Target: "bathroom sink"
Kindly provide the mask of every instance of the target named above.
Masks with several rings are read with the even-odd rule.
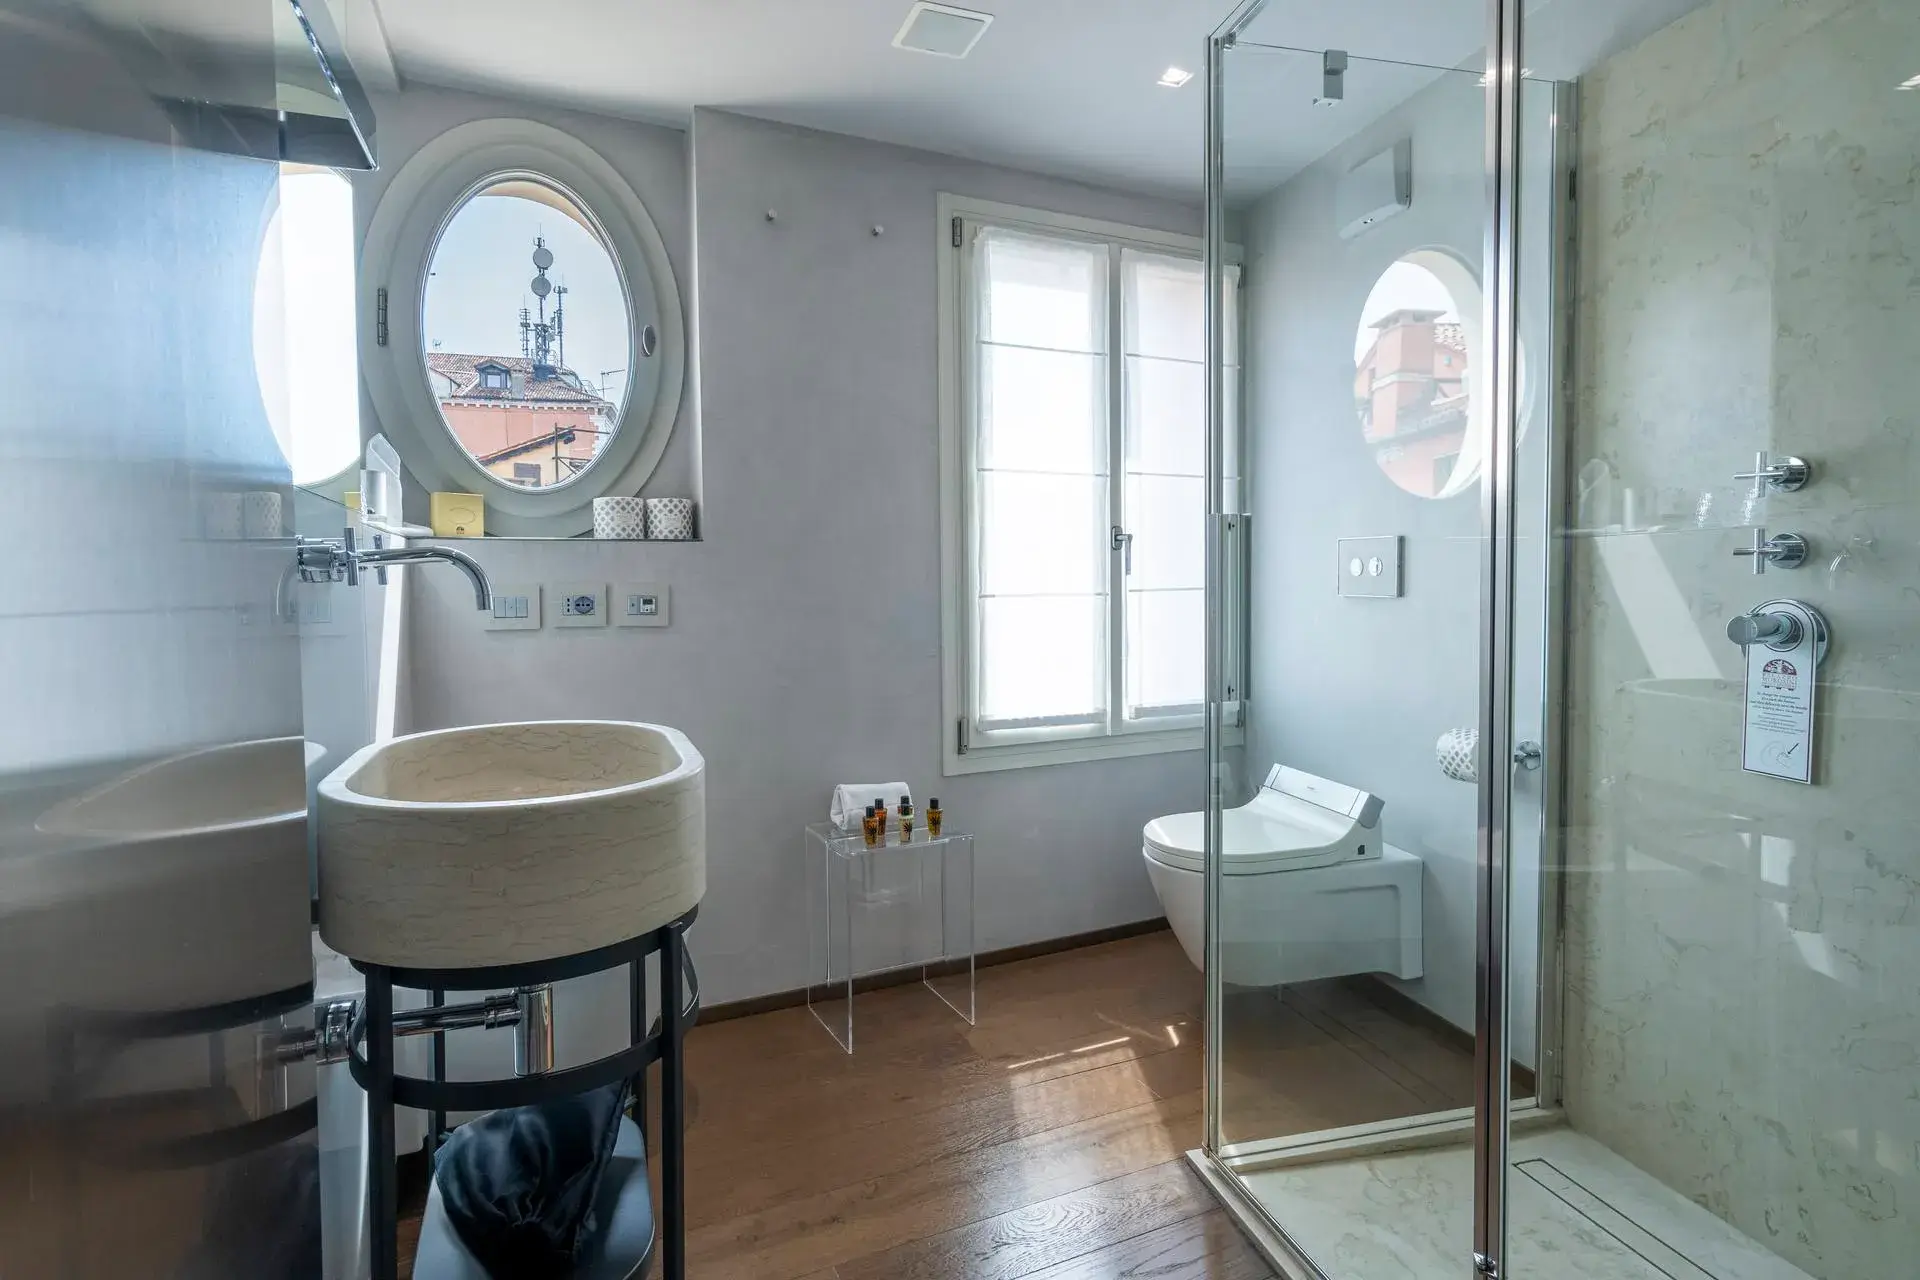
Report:
[[[317,803],[321,936],[331,948],[357,961],[411,968],[472,968],[537,961],[591,950],[643,934],[696,906],[705,888],[704,761],[684,735],[666,726],[609,721],[556,721],[488,725],[416,734],[365,747],[320,782]]]

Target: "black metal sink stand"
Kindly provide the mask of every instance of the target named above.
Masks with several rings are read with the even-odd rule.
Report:
[[[661,1062],[659,1242],[665,1280],[685,1279],[683,1037],[698,1007],[687,1008],[681,999],[687,968],[684,935],[697,914],[697,907],[663,927],[610,946],[553,959],[492,967],[439,969],[393,967],[353,961],[366,978],[365,996],[347,1046],[351,1075],[367,1094],[368,1196],[372,1280],[398,1280],[395,1106],[430,1112],[436,1124],[446,1111],[488,1111],[581,1094],[623,1079],[635,1080],[635,1120],[646,1130],[645,1070],[653,1061]],[[396,1073],[394,987],[427,991],[437,999],[447,990],[471,992],[542,985],[622,966],[630,973],[630,1047],[592,1062],[516,1078],[453,1082]],[[659,1028],[649,1034],[645,961],[659,955]],[[436,1051],[434,1076],[443,1075],[444,1057]]]

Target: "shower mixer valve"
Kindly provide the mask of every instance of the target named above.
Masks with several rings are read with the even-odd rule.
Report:
[[[1780,569],[1792,569],[1801,566],[1808,553],[1808,543],[1804,537],[1796,533],[1781,533],[1768,537],[1764,528],[1756,527],[1753,532],[1753,546],[1734,549],[1734,555],[1753,558],[1755,575],[1763,575],[1769,563]]]
[[[1734,479],[1750,479],[1776,492],[1796,492],[1808,484],[1811,474],[1810,464],[1800,457],[1783,455],[1775,457],[1764,450],[1757,452],[1754,472],[1735,474]]]

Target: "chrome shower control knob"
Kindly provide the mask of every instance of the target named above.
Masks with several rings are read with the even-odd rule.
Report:
[[[1780,569],[1798,568],[1805,560],[1808,553],[1808,543],[1804,537],[1795,533],[1782,533],[1768,537],[1764,528],[1756,527],[1753,533],[1753,546],[1734,549],[1734,556],[1751,556],[1754,560],[1756,575],[1764,574],[1769,563]]]
[[[1754,472],[1734,474],[1736,479],[1751,479],[1775,491],[1782,492],[1798,491],[1808,483],[1811,473],[1810,464],[1802,458],[1791,456],[1774,457],[1764,450],[1756,455]]]
[[[1769,613],[1757,613],[1737,616],[1729,621],[1726,631],[1729,639],[1744,648],[1754,644],[1766,644],[1775,649],[1790,650],[1799,644],[1802,629],[1799,620],[1790,614],[1777,612]]]

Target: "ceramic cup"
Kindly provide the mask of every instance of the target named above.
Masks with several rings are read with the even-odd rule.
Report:
[[[216,491],[201,495],[199,501],[203,537],[213,540],[239,540],[243,535],[244,526],[243,507],[243,496],[240,492]]]
[[[592,504],[594,536],[598,539],[616,539],[627,540],[644,539],[647,535],[647,508],[645,499],[628,496],[604,496],[593,499]]]
[[[694,536],[694,502],[691,498],[671,497],[655,497],[646,499],[648,537],[657,540],[691,540]]]
[[[283,532],[283,497],[277,491],[251,491],[243,494],[242,526],[243,536],[248,539],[273,539],[281,537]]]

